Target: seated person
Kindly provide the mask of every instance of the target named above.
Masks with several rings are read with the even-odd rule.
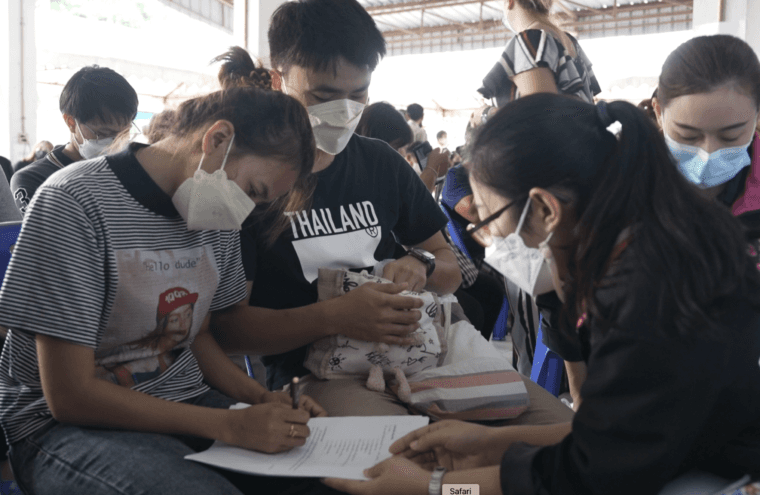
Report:
[[[289,229],[272,244],[254,232],[243,231],[242,238],[247,275],[252,291],[248,307],[239,305],[217,316],[213,325],[219,342],[230,353],[262,354],[268,369],[267,384],[272,391],[282,387],[294,377],[308,374],[303,365],[307,345],[328,335],[341,334],[367,341],[410,345],[414,341],[407,335],[418,327],[420,300],[396,295],[405,288],[415,290],[423,288],[440,293],[453,293],[462,280],[457,261],[441,232],[447,219],[424,186],[404,160],[386,144],[353,134],[367,98],[372,71],[385,51],[385,41],[369,15],[356,0],[307,0],[283,3],[273,15],[269,33],[275,87],[300,100],[307,108],[313,121],[329,121],[313,126],[318,149],[314,169],[315,187],[309,208],[288,211]],[[322,381],[308,380],[304,389],[334,416],[347,415],[408,414],[408,409],[389,395],[366,390],[361,379]],[[366,284],[340,298],[317,303],[317,289],[314,283],[320,267],[365,269],[393,256],[397,242],[410,248],[409,253],[386,266],[383,275],[395,283],[387,285]],[[535,405],[533,417],[530,410],[518,419],[553,422],[561,419],[568,409],[559,402],[558,414],[550,400],[541,402],[541,391],[530,399]],[[316,42],[323,39],[335,40],[329,44]]]
[[[309,434],[308,419],[325,411],[307,397],[295,411],[287,394],[270,393],[228,359],[209,332],[210,315],[247,297],[238,230],[253,207],[287,193],[297,179],[309,173],[313,164],[314,143],[307,112],[298,101],[281,93],[250,88],[233,88],[184,102],[177,110],[177,124],[166,138],[150,146],[133,142],[125,151],[62,170],[44,182],[30,206],[0,295],[0,325],[10,328],[0,364],[0,423],[10,442],[10,459],[17,482],[25,494],[200,493],[204,494],[283,493],[302,481],[236,475],[187,461],[184,456],[209,447],[216,440],[257,451],[282,452],[304,444]],[[229,410],[237,401],[252,404],[250,408]]]
[[[379,139],[387,143],[395,150],[400,152],[412,143],[412,131],[405,121],[402,114],[391,105],[384,102],[378,102],[367,106],[363,113],[355,133],[362,136]],[[454,245],[450,243],[452,249],[457,257],[457,261],[462,272],[463,281],[461,286],[455,293],[467,317],[476,328],[483,330],[483,309],[478,302],[462,290],[473,285],[477,276],[477,269],[471,260]],[[419,176],[431,192],[435,186],[435,181],[438,175],[437,169],[446,167],[446,155],[435,149],[428,158],[433,164],[428,166]]]
[[[505,255],[496,268],[530,291],[537,283],[530,274],[545,271],[539,285],[551,284],[563,303],[562,332],[577,335],[589,373],[582,390],[583,400],[570,424],[492,428],[455,421],[439,422],[419,430],[393,444],[390,451],[401,454],[367,471],[370,481],[327,480],[328,485],[352,493],[392,493],[399,494],[436,493],[442,484],[479,484],[481,494],[633,495],[658,493],[666,483],[694,469],[735,481],[746,474],[760,480],[760,276],[748,251],[742,225],[725,207],[703,197],[677,170],[659,130],[643,112],[625,101],[596,106],[558,95],[542,94],[521,98],[486,124],[475,140],[472,179],[477,209],[494,235],[523,240],[524,246],[508,257],[507,240],[495,247]],[[620,141],[606,129],[617,120],[622,126]],[[540,130],[544,146],[524,146]]]
[[[123,76],[108,68],[95,66],[88,66],[79,70],[71,77],[62,90],[59,107],[65,123],[72,135],[68,144],[58,146],[42,158],[14,173],[10,183],[18,208],[24,213],[38,187],[54,173],[72,163],[97,157],[105,153],[118,135],[129,130],[138,108],[138,98],[136,92]]]
[[[51,152],[54,147],[49,141],[40,141],[32,150],[30,154],[17,162],[13,164],[13,168],[12,173],[15,173],[34,162],[43,158],[50,152]],[[10,177],[7,178],[10,182]]]

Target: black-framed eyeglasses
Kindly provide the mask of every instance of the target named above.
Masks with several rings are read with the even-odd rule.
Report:
[[[483,220],[467,228],[468,235],[472,236],[476,232],[489,224],[501,216],[505,211],[518,202],[517,200],[511,202]]]

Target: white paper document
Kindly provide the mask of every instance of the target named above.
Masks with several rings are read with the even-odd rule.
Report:
[[[187,459],[242,473],[272,476],[299,477],[335,477],[362,480],[368,479],[362,474],[364,470],[390,457],[389,448],[393,442],[411,432],[428,424],[430,418],[423,416],[372,416],[368,417],[345,417],[311,418],[308,423],[311,433],[304,446],[295,448],[290,451],[276,454],[260,453],[233,446],[217,441],[206,451],[186,456]]]

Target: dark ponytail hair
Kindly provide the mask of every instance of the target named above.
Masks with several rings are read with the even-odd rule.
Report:
[[[745,41],[730,35],[713,35],[696,37],[682,44],[668,56],[664,64],[659,78],[657,99],[662,108],[666,108],[672,99],[682,96],[709,92],[725,84],[735,83],[751,96],[760,109],[760,63],[754,51]]]
[[[248,52],[240,46],[233,46],[226,52],[212,59],[212,63],[222,62],[218,75],[218,80],[224,90],[233,87],[255,87],[265,90],[272,90],[272,78],[269,70],[256,65]]]
[[[256,65],[246,50],[238,46],[234,46],[224,53],[214,58],[211,63],[222,62],[218,75],[219,84],[226,90],[240,89],[255,90],[271,98],[287,100],[290,111],[299,114],[298,122],[292,121],[299,131],[298,136],[292,136],[290,140],[282,140],[283,150],[293,154],[303,154],[304,161],[299,179],[289,193],[277,199],[264,208],[255,208],[251,221],[246,223],[244,227],[263,226],[265,230],[264,234],[260,239],[263,247],[271,247],[280,235],[290,227],[289,217],[284,213],[308,209],[317,181],[311,174],[315,157],[315,141],[306,109],[301,103],[279,91],[273,91],[270,71]],[[259,116],[257,124],[262,135],[274,131],[269,129],[272,123]],[[304,125],[308,128],[308,138],[302,133]]]
[[[569,245],[570,260],[563,329],[575,331],[575,323],[584,311],[610,326],[615,315],[603,314],[593,295],[607,270],[614,246],[620,233],[629,226],[632,231],[632,244],[638,269],[648,275],[652,291],[659,296],[658,321],[668,321],[663,330],[690,337],[701,330],[717,336],[715,302],[743,295],[756,307],[760,307],[757,295],[760,279],[749,258],[741,224],[725,209],[702,197],[672,164],[667,146],[655,125],[637,108],[626,102],[602,103],[599,107],[560,95],[538,94],[519,99],[505,107],[480,130],[473,147],[473,178],[510,200],[520,200],[510,212],[516,219],[524,206],[531,188],[538,187],[550,191],[573,210],[578,220]],[[615,120],[623,126],[618,139],[605,128]]]

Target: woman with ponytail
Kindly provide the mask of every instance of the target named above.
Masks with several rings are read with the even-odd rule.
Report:
[[[562,96],[543,94],[519,99],[489,121],[478,135],[473,150],[471,181],[479,214],[497,240],[497,269],[527,291],[552,286],[563,302],[560,331],[579,339],[589,374],[582,388],[583,400],[571,423],[565,425],[493,428],[453,421],[442,421],[412,433],[390,447],[398,456],[369,470],[369,482],[327,480],[329,485],[355,493],[423,493],[439,484],[479,484],[481,494],[617,494],[654,494],[683,473],[697,469],[718,480],[760,475],[760,276],[748,254],[740,222],[721,206],[703,197],[671,164],[669,151],[656,127],[643,112],[626,102],[592,105]],[[617,138],[606,129],[617,120],[623,127]]]

